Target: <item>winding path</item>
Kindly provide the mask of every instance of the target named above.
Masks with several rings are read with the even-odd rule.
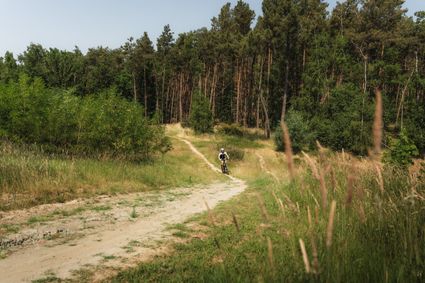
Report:
[[[245,190],[246,184],[242,181],[232,176],[228,176],[230,180],[224,183],[217,183],[200,187],[174,190],[177,197],[166,198],[162,203],[152,207],[152,205],[138,208],[141,212],[145,210],[149,213],[139,213],[145,215],[132,219],[127,215],[123,218],[116,217],[114,223],[98,225],[92,229],[85,230],[83,235],[75,233],[78,237],[65,241],[59,239],[48,241],[40,241],[17,250],[5,259],[0,260],[0,282],[10,283],[17,282],[29,282],[51,274],[61,278],[72,276],[72,271],[81,269],[86,266],[97,266],[101,265],[122,267],[137,262],[150,259],[154,255],[161,253],[163,248],[159,242],[171,238],[172,231],[166,228],[173,224],[181,223],[196,214],[206,210],[204,199],[211,208],[221,202],[229,199]],[[187,140],[180,139],[213,170],[220,173],[219,169],[215,166]],[[108,214],[112,217],[123,213],[122,208],[115,206]],[[143,198],[143,193],[139,193],[133,197]],[[76,223],[72,225],[86,225],[86,222]],[[164,192],[173,195],[173,190]],[[65,222],[63,230],[69,228]],[[48,223],[48,225],[58,225],[58,223]]]

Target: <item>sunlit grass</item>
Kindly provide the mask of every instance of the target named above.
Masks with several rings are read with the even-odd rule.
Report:
[[[173,149],[166,154],[146,163],[138,163],[116,160],[100,160],[76,158],[70,159],[53,156],[49,156],[29,150],[20,149],[9,144],[0,144],[0,193],[1,197],[0,210],[7,210],[34,206],[39,204],[68,201],[73,199],[90,197],[105,194],[115,194],[165,189],[170,188],[191,186],[202,183],[209,183],[220,180],[221,176],[211,171],[198,156],[192,154],[188,146],[177,139],[173,139]]]
[[[286,166],[282,156],[273,152],[269,144],[255,152],[245,147],[245,159],[229,164],[233,174],[248,181],[249,187],[244,193],[218,206],[212,212],[214,223],[210,221],[211,216],[205,214],[194,218],[207,238],[191,237],[188,244],[176,244],[174,253],[170,256],[162,256],[150,262],[120,273],[112,282],[304,282],[308,281],[329,282],[423,282],[425,261],[424,183],[418,173],[413,179],[403,170],[387,167],[383,171],[385,190],[381,190],[374,163],[368,160],[360,160],[346,154],[338,154],[327,151],[313,158],[317,167],[324,172],[324,181],[328,191],[327,207],[321,208],[320,182],[313,176],[304,158],[296,157],[296,178],[292,183],[287,179]],[[210,141],[200,137],[194,143],[211,160],[215,160],[215,143],[220,140],[220,136],[211,136]],[[262,172],[257,163],[256,152],[264,157],[266,167],[278,176],[278,180],[271,175]],[[336,203],[333,225],[329,225],[331,201]],[[305,245],[305,258],[308,263],[308,270],[301,251],[300,242]]]

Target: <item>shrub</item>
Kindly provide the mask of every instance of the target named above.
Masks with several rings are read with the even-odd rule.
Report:
[[[406,131],[408,135],[412,142],[416,145],[418,149],[421,153],[425,153],[425,106],[423,103],[419,103],[415,100],[413,101],[409,101],[406,106],[405,123]]]
[[[411,164],[413,158],[419,155],[419,151],[413,142],[408,138],[406,130],[402,129],[398,138],[391,138],[390,136],[389,149],[384,156],[384,160],[388,162],[398,166],[405,167]]]
[[[196,133],[205,133],[212,132],[213,128],[213,117],[212,113],[210,109],[210,105],[208,100],[200,91],[196,91],[193,95],[193,99],[191,109],[190,120],[190,124]]]
[[[0,134],[2,138],[27,144],[37,144],[50,151],[71,153],[81,155],[90,155],[120,157],[139,160],[148,158],[158,151],[165,151],[170,148],[170,143],[165,136],[163,127],[145,119],[143,109],[140,105],[118,97],[113,88],[98,94],[84,97],[78,97],[72,94],[72,91],[58,91],[46,89],[41,81],[36,79],[31,83],[27,77],[22,76],[18,83],[0,84]]]
[[[292,146],[292,148],[295,153],[299,152],[304,149],[309,148],[313,144],[314,140],[314,134],[311,129],[309,124],[304,118],[300,112],[294,110],[290,110],[287,115],[286,122],[290,135]],[[276,129],[274,139],[277,151],[283,151],[284,149],[283,135],[282,130],[280,124]]]
[[[374,104],[367,93],[365,96],[361,95],[361,90],[356,86],[352,84],[342,84],[331,90],[328,98],[318,107],[313,99],[302,101],[298,100],[295,106],[297,110],[302,110],[305,116],[310,118],[310,129],[314,129],[314,136],[325,146],[337,150],[344,149],[353,153],[364,155],[368,153],[368,149],[371,145],[371,139],[370,132],[372,127],[374,110]],[[313,102],[313,106],[308,104]],[[292,136],[291,128],[289,130]]]
[[[265,137],[261,130],[257,129],[252,129],[242,127],[236,124],[230,124],[222,123],[216,128],[218,134],[229,136],[240,138],[244,138],[254,141],[252,140],[261,139],[265,139]]]
[[[246,135],[246,134],[243,128],[235,124],[231,124],[231,125],[223,123],[217,129],[218,134],[229,135],[238,137],[242,137]]]

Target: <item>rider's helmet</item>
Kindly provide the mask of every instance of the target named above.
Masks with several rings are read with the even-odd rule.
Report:
[[[220,152],[224,153],[224,148],[222,148],[221,147]]]

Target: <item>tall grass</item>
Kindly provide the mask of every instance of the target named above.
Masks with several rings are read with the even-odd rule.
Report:
[[[65,157],[38,151],[31,146],[19,146],[9,143],[0,143],[0,210],[8,210],[29,207],[40,204],[66,201],[78,198],[90,197],[103,194],[113,194],[165,189],[210,182],[216,178],[216,174],[203,165],[202,161],[191,153],[185,144],[175,140],[173,149],[168,154],[156,158],[154,162],[148,162],[137,163],[125,160],[104,160],[76,157]],[[192,171],[194,167],[198,168],[196,174]]]
[[[374,156],[380,155],[380,122],[376,121],[374,129],[374,150],[370,159],[358,159],[345,153],[334,153],[322,147],[318,157],[306,155],[297,164],[297,174],[292,182],[278,183],[268,176],[261,176],[250,182],[250,189],[238,198],[230,201],[214,211],[214,225],[201,221],[206,226],[203,231],[209,231],[210,238],[203,240],[194,237],[188,245],[177,244],[175,255],[160,258],[120,273],[111,282],[307,282],[421,282],[425,280],[425,165],[417,165],[413,174],[401,168],[381,164]],[[374,118],[379,120],[382,114],[378,107]],[[235,212],[238,216],[236,230],[233,219]]]
[[[385,183],[385,191],[381,192],[373,162],[351,158],[351,165],[343,160],[340,154],[329,153],[324,161],[316,165],[329,172],[329,166],[334,170],[337,184],[335,190],[330,190],[328,196],[330,205],[324,209],[317,200],[321,197],[319,180],[314,177],[309,169],[299,173],[298,177],[292,183],[278,184],[266,176],[250,183],[250,189],[240,197],[214,210],[214,225],[201,221],[205,226],[202,231],[209,231],[210,238],[203,240],[195,237],[187,245],[177,244],[174,255],[160,258],[121,273],[110,281],[117,282],[259,282],[303,282],[307,281],[332,282],[419,282],[424,280],[425,240],[425,184],[409,177],[405,171],[392,167],[384,167],[382,172]],[[352,189],[351,203],[345,203],[350,185]],[[327,174],[325,180],[327,187],[333,181]],[[238,215],[236,230],[233,218],[234,214]],[[260,206],[257,197],[260,193]]]

